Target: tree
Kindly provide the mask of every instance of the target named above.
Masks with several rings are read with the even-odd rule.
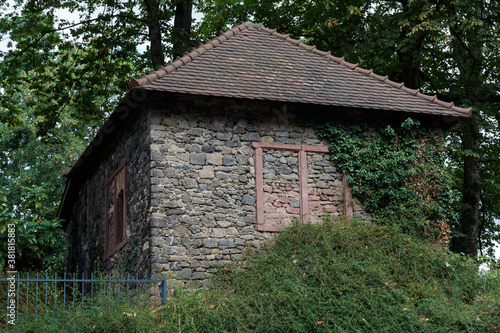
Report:
[[[8,31],[15,46],[2,54],[3,58],[0,68],[0,186],[2,190],[0,204],[0,229],[4,230],[9,223],[16,224],[17,269],[62,269],[65,237],[55,213],[64,189],[64,181],[61,175],[79,155],[116,102],[119,86],[125,79],[120,76],[120,70],[127,72],[134,71],[131,63],[115,56],[108,48],[95,49],[91,44],[81,45],[67,41],[53,28],[54,21],[49,12],[34,9],[28,4],[18,12],[13,12],[1,21],[4,31]],[[110,73],[103,77],[93,73],[97,69]]]
[[[497,191],[499,185],[497,180],[495,185],[481,189],[481,178],[500,162],[500,147],[497,140],[492,142],[491,138],[498,138],[500,98],[498,67],[500,60],[500,46],[498,39],[499,6],[496,2],[482,1],[464,1],[446,4],[440,7],[442,17],[439,23],[449,29],[449,41],[440,52],[440,58],[452,66],[447,72],[443,73],[434,80],[434,86],[439,87],[449,98],[473,106],[473,116],[458,128],[461,141],[461,148],[463,165],[461,218],[457,227],[462,232],[462,237],[456,237],[452,247],[457,251],[472,255],[477,255],[478,246],[482,243],[480,237],[480,210],[484,211],[482,228],[495,230],[494,218],[499,218],[498,210],[493,209],[486,213],[486,203],[484,199]],[[486,214],[490,215],[490,223],[486,224]],[[445,89],[444,82],[448,82],[451,87]],[[497,234],[492,237],[498,240],[499,235]],[[485,188],[493,192],[487,193]]]
[[[207,36],[216,31],[250,17],[294,38],[303,38],[305,42],[354,62],[365,68],[373,68],[375,72],[387,74],[391,80],[402,81],[411,88],[420,88],[424,93],[437,94],[440,99],[474,107],[473,116],[455,130],[450,138],[455,173],[462,176],[462,180],[457,179],[457,189],[461,194],[460,220],[454,222],[455,232],[453,247],[456,251],[476,256],[478,244],[491,245],[491,241],[500,239],[494,220],[500,217],[499,209],[492,199],[498,197],[499,180],[491,176],[498,167],[500,155],[500,146],[498,142],[500,111],[500,44],[499,40],[500,8],[498,2],[486,0],[463,0],[450,2],[437,0],[305,1],[298,3],[279,0],[263,0],[258,2],[233,0],[220,2],[200,1],[200,9],[205,15],[205,21],[197,27],[197,33]]]
[[[22,240],[17,247],[19,268],[42,269],[61,269],[64,239],[56,213],[64,187],[64,179],[60,176],[82,152],[123,94],[128,90],[128,82],[131,76],[136,76],[147,68],[157,69],[164,64],[166,50],[172,53],[172,45],[164,42],[172,37],[172,27],[169,22],[177,6],[176,35],[178,39],[174,48],[182,49],[190,39],[191,11],[192,3],[187,1],[169,2],[154,0],[115,2],[89,0],[81,2],[66,1],[38,3],[28,0],[14,2],[0,1],[1,6],[11,7],[0,16],[0,36],[8,34],[11,41],[8,49],[1,52],[0,77],[0,186],[4,191],[0,205],[0,229],[6,228],[7,223],[14,223]],[[80,13],[80,20],[76,23],[57,18],[54,11],[58,8]],[[140,53],[137,47],[149,41],[146,52]]]
[[[0,76],[2,86],[0,120],[11,127],[2,129],[11,145],[17,134],[31,131],[30,142],[62,142],[61,131],[68,131],[83,147],[125,91],[129,78],[151,68],[156,69],[163,65],[167,55],[180,55],[191,46],[193,39],[203,40],[223,31],[231,25],[251,19],[323,49],[382,74],[445,100],[473,106],[473,117],[455,130],[450,138],[452,164],[458,178],[457,189],[461,194],[461,219],[454,224],[456,235],[454,245],[456,250],[475,255],[477,244],[488,247],[492,240],[500,238],[494,222],[500,215],[497,204],[499,181],[494,177],[500,155],[498,146],[500,91],[499,3],[491,0],[458,0],[453,2],[438,0],[325,0],[284,1],[280,0],[227,0],[215,1],[201,0],[194,4],[205,16],[190,32],[193,0],[111,2],[98,0],[47,2],[42,5],[28,0],[19,0],[14,3],[15,10],[3,15],[0,21],[0,34],[10,33],[10,37],[16,42],[15,46],[3,54]],[[56,19],[55,6],[80,13],[80,21],[74,23]],[[147,43],[146,52],[139,52],[139,46]],[[13,152],[5,150],[4,156]]]
[[[188,47],[192,46],[191,37],[192,12],[193,8],[192,0],[178,0],[176,4],[174,25],[173,30],[172,38],[173,50],[173,57],[181,56],[183,52],[187,50]]]

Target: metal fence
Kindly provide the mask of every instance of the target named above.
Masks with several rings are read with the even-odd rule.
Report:
[[[135,277],[128,274],[111,278],[101,274],[92,274],[87,278],[83,272],[79,278],[76,273],[59,276],[55,272],[53,278],[47,274],[31,273],[7,272],[7,278],[0,278],[0,307],[6,310],[5,322],[0,319],[0,327],[4,324],[8,332],[9,326],[18,325],[20,320],[26,322],[41,315],[46,315],[51,311],[55,312],[59,309],[69,309],[79,306],[92,307],[96,301],[108,301],[111,307],[113,301],[120,300],[139,305],[166,303],[167,295],[166,280],[164,276],[159,279],[154,275],[149,280],[147,274],[141,279],[137,273]]]

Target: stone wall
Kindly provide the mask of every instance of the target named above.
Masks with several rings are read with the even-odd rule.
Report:
[[[338,215],[344,212],[344,189],[342,178],[329,157],[325,142],[319,139],[312,128],[303,127],[299,114],[308,114],[308,110],[287,108],[280,105],[254,101],[242,101],[206,98],[164,97],[151,94],[146,103],[115,130],[115,135],[105,143],[105,149],[95,160],[80,188],[69,225],[70,249],[67,260],[67,270],[92,273],[98,265],[103,272],[126,272],[144,274],[166,274],[169,282],[189,286],[199,286],[223,266],[243,260],[245,252],[254,250],[273,235],[271,231],[256,231],[259,209],[263,212],[263,223],[278,225],[276,230],[296,219],[319,221],[326,215]],[[104,245],[104,200],[106,180],[126,161],[127,210],[127,244],[115,254],[103,261]],[[263,205],[259,208],[256,190],[256,143],[261,143]],[[358,217],[368,218],[358,205],[353,208]]]
[[[122,272],[139,272],[141,276],[150,271],[149,243],[147,222],[147,213],[149,202],[150,189],[149,170],[149,124],[147,112],[138,112],[129,116],[124,123],[116,128],[113,137],[101,143],[107,148],[95,159],[96,163],[86,171],[87,175],[79,190],[68,227],[69,243],[69,249],[66,264],[66,271],[89,274],[99,269],[105,272],[113,273]],[[105,183],[108,178],[126,161],[127,228],[126,232],[128,240],[126,245],[115,254],[103,261],[105,228],[104,221],[104,211]]]
[[[189,286],[198,285],[224,265],[241,260],[245,251],[257,247],[273,233],[255,231],[256,222],[255,155],[252,142],[276,143],[291,145],[322,145],[327,144],[316,137],[313,128],[303,128],[296,113],[268,103],[214,99],[199,99],[177,98],[164,103],[152,101],[150,113],[151,125],[151,207],[150,211],[152,270],[156,273],[168,274],[169,281]],[[297,152],[283,151],[266,151],[264,168],[267,217],[285,224],[293,218],[299,218]],[[341,176],[336,171],[327,154],[308,154],[308,165],[311,170],[310,199],[318,208],[314,219],[320,219],[325,213],[338,214],[342,211],[340,197]]]
[[[344,207],[342,177],[337,171],[332,161],[325,159],[325,154],[315,154],[309,153],[307,162],[308,170],[308,182],[307,186],[309,203],[309,209],[308,220],[313,221],[321,221],[325,215],[338,216],[344,211]]]
[[[288,151],[268,150],[264,152],[263,159],[264,163],[263,168],[263,176],[264,184],[263,188],[264,214],[264,218],[267,223],[273,224],[286,225],[295,219],[300,218],[300,196],[297,152]]]

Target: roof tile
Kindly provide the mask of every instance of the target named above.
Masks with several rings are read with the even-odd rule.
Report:
[[[244,23],[232,28],[156,71],[137,79],[132,79],[129,85],[131,89],[138,88],[177,93],[255,99],[289,102],[305,102],[314,104],[419,113],[465,117],[469,116],[471,109],[458,108],[449,103],[438,100],[435,96],[428,96],[416,90],[405,87],[404,83],[400,83],[389,80],[387,76],[382,76],[337,57],[308,45],[259,24]]]

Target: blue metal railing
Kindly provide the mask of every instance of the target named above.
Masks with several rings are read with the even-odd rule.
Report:
[[[157,304],[159,298],[161,306],[165,304],[167,298],[166,279],[164,275],[158,280],[155,273],[152,279],[148,279],[147,273],[141,280],[138,274],[132,279],[128,273],[126,277],[119,274],[117,278],[110,278],[101,274],[92,274],[86,278],[84,272],[79,279],[76,274],[63,274],[60,279],[55,272],[53,278],[49,278],[48,272],[42,278],[39,273],[26,273],[25,278],[18,272],[8,272],[7,278],[0,278],[0,289],[3,283],[7,281],[6,296],[6,324],[7,332],[12,322],[8,319],[15,320],[15,325],[19,324],[19,316],[23,314],[27,323],[30,317],[38,318],[40,301],[44,301],[43,309],[46,316],[51,309],[57,311],[58,304],[64,308],[70,306],[74,308],[78,304],[93,307],[95,296],[106,297],[110,300],[124,299],[126,289],[126,299],[128,303],[132,303],[135,293],[135,303],[139,304],[140,297],[145,295],[144,302],[150,300],[149,293],[153,292],[152,296],[153,304]],[[30,303],[30,282],[35,289],[31,296],[36,299]],[[46,291],[44,297],[39,295],[42,290]],[[49,290],[54,296],[49,295]],[[1,305],[4,300],[0,300]]]

